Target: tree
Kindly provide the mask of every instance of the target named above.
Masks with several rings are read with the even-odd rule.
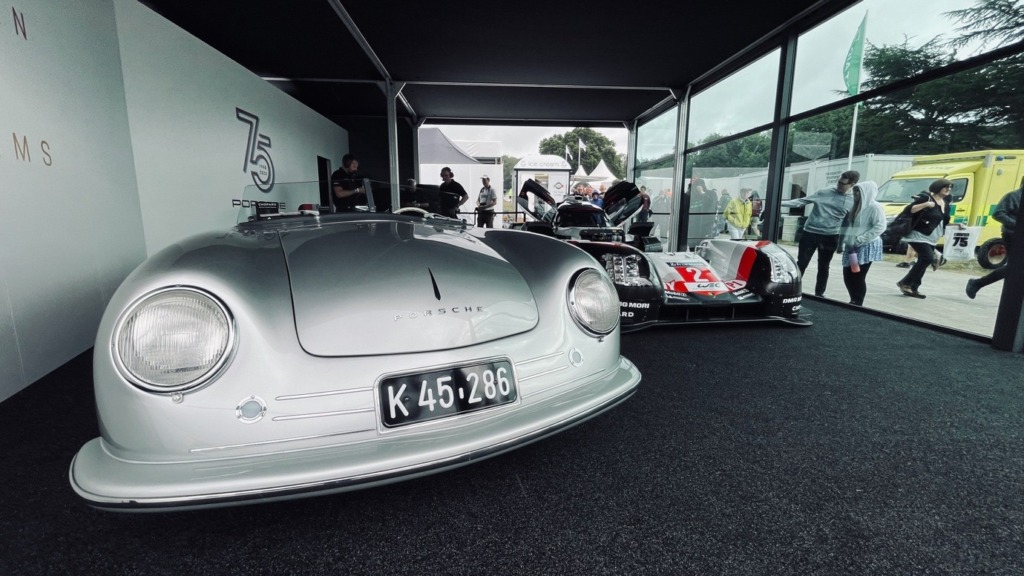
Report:
[[[699,151],[690,155],[687,163],[685,176],[689,178],[693,173],[694,168],[746,168],[767,166],[769,162],[770,146],[771,141],[769,132],[762,132]],[[701,141],[704,143],[719,140],[723,136],[713,133]]]
[[[1024,57],[1018,55],[994,63],[918,85],[910,89],[888,94],[865,102],[858,124],[857,150],[877,153],[930,154],[977,148],[1017,148],[1024,139],[1024,96],[1017,88],[1024,79]],[[865,67],[870,73],[870,80],[864,84],[869,88],[881,87],[900,79],[915,76],[932,69],[953,63],[956,59],[955,53],[947,50],[949,43],[935,39],[918,48],[910,48],[905,40],[901,45],[870,47],[865,57]]]
[[[592,172],[602,159],[616,178],[623,178],[625,172],[623,161],[615,149],[614,144],[609,138],[590,128],[576,128],[568,132],[541,140],[539,147],[539,153],[566,157],[566,149],[570,150],[568,160],[574,173],[579,167],[579,141],[583,143],[586,148],[582,151],[582,163],[585,171]]]
[[[946,15],[959,25],[956,29],[961,35],[947,42],[954,49],[966,46],[976,41],[980,43],[980,47],[986,48],[991,44],[997,47],[1024,39],[1024,6],[1017,0],[980,0],[973,7],[947,12]]]
[[[862,104],[859,112],[854,153],[903,154],[933,154],[961,150],[992,148],[1019,148],[1024,141],[1024,94],[1019,88],[1024,80],[1024,55],[1018,54],[989,64],[868,100]],[[914,77],[959,61],[955,50],[971,45],[983,48],[993,48],[1019,41],[1024,35],[1024,8],[1017,0],[979,0],[973,7],[944,13],[954,24],[955,38],[937,37],[916,48],[911,48],[907,39],[899,44],[878,46],[869,44],[864,55],[864,67],[867,72],[866,89],[880,88],[900,80]],[[842,157],[849,153],[853,106],[806,119],[793,126],[794,131],[830,133],[834,142],[831,157]],[[845,90],[836,90],[837,95],[845,97]]]
[[[512,190],[514,185],[514,175],[513,170],[515,166],[521,159],[512,156],[504,155],[502,157],[503,170],[502,181],[502,190],[505,191]]]

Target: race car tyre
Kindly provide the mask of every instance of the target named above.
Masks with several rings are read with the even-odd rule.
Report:
[[[985,269],[991,270],[999,268],[1005,265],[1007,252],[1006,245],[1002,238],[993,238],[983,243],[977,250],[977,258],[980,266]]]

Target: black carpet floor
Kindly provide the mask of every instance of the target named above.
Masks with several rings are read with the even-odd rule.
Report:
[[[217,510],[135,515],[97,511],[83,504],[68,486],[67,471],[72,456],[84,442],[98,434],[91,391],[91,354],[84,354],[0,405],[0,487],[0,574],[460,574],[589,575],[682,574],[1021,575],[1024,565],[1024,356],[994,350],[982,343],[822,303],[807,303],[816,325],[806,329],[764,325],[687,327],[655,330],[623,337],[623,353],[638,365],[645,377],[637,394],[620,408],[546,441],[448,473],[374,489],[326,497]]]

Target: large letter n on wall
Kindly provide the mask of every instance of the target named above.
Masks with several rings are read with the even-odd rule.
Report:
[[[27,41],[27,30],[25,24],[24,17],[24,13],[19,14],[16,9],[12,5],[12,13],[15,31],[16,35],[21,35]]]

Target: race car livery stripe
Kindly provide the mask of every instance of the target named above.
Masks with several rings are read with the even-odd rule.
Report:
[[[702,262],[693,262],[688,265],[678,265],[672,266],[680,279],[666,282],[665,289],[672,292],[686,292],[711,295],[727,291],[727,289],[711,268]]]
[[[745,283],[748,281],[753,265],[756,260],[757,254],[756,250],[748,248],[744,250],[738,267],[736,279],[744,282]]]

